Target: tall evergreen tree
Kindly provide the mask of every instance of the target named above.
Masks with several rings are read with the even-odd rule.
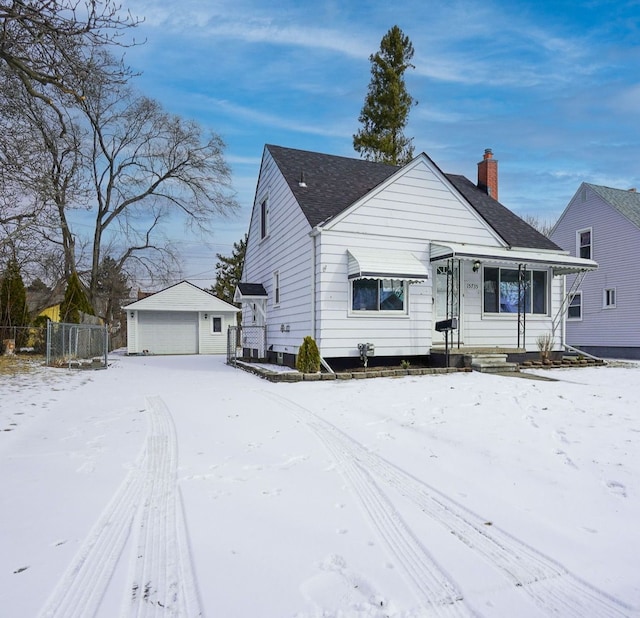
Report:
[[[398,26],[393,26],[381,40],[380,51],[370,56],[372,76],[359,120],[363,127],[353,136],[354,149],[360,153],[365,159],[397,165],[405,164],[413,158],[412,138],[405,137],[403,131],[407,123],[409,111],[417,102],[406,90],[404,74],[408,68],[415,68],[410,62],[414,54],[414,49],[410,40]]]
[[[61,322],[72,323],[81,323],[81,318],[83,313],[93,315],[94,312],[89,302],[85,291],[76,271],[74,271],[69,279],[65,293],[64,299],[60,307],[60,318]]]
[[[26,299],[26,291],[17,260],[15,258],[11,258],[8,263],[0,285],[0,327],[2,327],[3,337],[16,338],[16,344],[19,348],[26,337],[26,333],[22,328],[17,333],[9,329],[12,327],[24,327],[28,325],[29,321],[29,317]]]
[[[246,251],[247,239],[246,233],[244,238],[239,241],[234,243],[232,255],[228,257],[220,254],[216,255],[218,261],[216,264],[216,284],[210,289],[214,294],[221,299],[233,304],[234,293],[237,285],[241,280]]]

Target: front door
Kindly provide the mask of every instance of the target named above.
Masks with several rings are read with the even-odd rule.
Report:
[[[460,296],[461,276],[460,261],[451,259],[435,265],[435,312],[433,326],[433,345],[441,345],[445,344],[445,333],[436,331],[435,326],[436,322],[457,317],[459,329],[449,333],[449,345],[461,343],[460,329],[461,325]]]

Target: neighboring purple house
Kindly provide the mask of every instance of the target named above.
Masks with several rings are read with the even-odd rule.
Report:
[[[624,190],[583,183],[571,200],[552,231],[551,239],[573,255],[594,260],[598,263],[599,269],[577,282],[575,277],[567,277],[567,289],[570,293],[566,329],[567,343],[587,353],[608,358],[640,358],[640,277],[637,272],[640,261],[640,196],[635,189]]]

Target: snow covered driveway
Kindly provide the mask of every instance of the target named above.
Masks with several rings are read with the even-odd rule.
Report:
[[[398,616],[637,616],[640,605],[640,412],[640,366],[555,370],[556,383],[474,374],[385,378],[364,381],[273,384],[225,365],[221,357],[114,357],[110,370],[86,374],[41,368],[27,377],[0,377],[0,513],[0,605],[7,616],[222,616],[226,617]]]

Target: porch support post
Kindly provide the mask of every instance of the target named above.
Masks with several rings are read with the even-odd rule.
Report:
[[[526,264],[518,264],[518,324],[517,347],[521,349],[521,342],[526,351],[526,291],[527,287],[526,278]]]

